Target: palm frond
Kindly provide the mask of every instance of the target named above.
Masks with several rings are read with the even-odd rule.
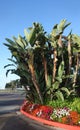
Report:
[[[14,67],[16,66],[13,64],[7,64],[9,65],[5,65],[4,68],[11,66],[15,66]]]

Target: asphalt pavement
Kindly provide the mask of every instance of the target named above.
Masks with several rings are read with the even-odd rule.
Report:
[[[45,124],[39,123],[26,117],[20,113],[20,108],[25,98],[25,97],[18,93],[0,93],[0,130],[65,130],[63,129],[58,128],[54,127],[46,126]]]

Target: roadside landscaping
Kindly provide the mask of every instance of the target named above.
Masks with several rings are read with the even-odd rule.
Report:
[[[74,111],[69,108],[66,107],[62,108],[54,108],[50,106],[46,106],[38,104],[35,104],[29,101],[25,101],[22,106],[20,112],[21,110],[21,113],[25,115],[25,116],[34,120],[42,123],[46,125],[54,126],[55,127],[64,128],[66,130],[80,130],[80,114],[77,113],[77,111]]]
[[[64,35],[65,29],[71,24],[64,19],[58,24],[54,25],[50,34],[49,33],[48,35],[46,31],[44,31],[43,26],[39,23],[33,23],[33,26],[24,31],[25,36],[23,38],[20,34],[17,38],[13,36],[13,40],[6,38],[6,41],[9,43],[4,43],[5,47],[6,45],[10,51],[12,56],[8,59],[13,63],[5,66],[6,69],[6,67],[10,67],[10,69],[7,70],[6,75],[10,72],[19,76],[20,78],[18,81],[19,85],[24,86],[26,95],[26,101],[22,108],[23,111],[32,115],[36,117],[55,122],[58,122],[62,124],[68,124],[66,125],[77,126],[80,130],[80,37],[76,34],[74,34],[70,31],[66,36]],[[14,65],[14,70],[13,68]]]
[[[74,125],[80,126],[80,115],[76,110],[72,110],[68,107],[59,108],[61,107],[56,108],[54,107],[41,105],[39,104],[35,104],[31,102],[27,101],[25,101],[25,103],[23,105],[22,109],[26,112],[34,116],[42,118],[47,120],[60,122],[65,124]]]

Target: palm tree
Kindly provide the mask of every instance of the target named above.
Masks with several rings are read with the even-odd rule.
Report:
[[[13,36],[13,40],[7,39],[9,38],[6,39],[8,43],[5,43],[5,44],[11,52],[12,56],[9,60],[14,63],[6,66],[15,66],[15,69],[9,69],[6,74],[10,71],[20,76],[21,85],[22,83],[26,89],[27,95],[28,93],[26,85],[30,86],[30,91],[29,91],[34,102],[35,100],[36,102],[36,96],[38,100],[42,105],[44,102],[44,96],[48,98],[53,100],[54,97],[54,99],[59,98],[63,100],[66,94],[65,95],[65,91],[69,96],[70,92],[68,91],[72,89],[72,81],[74,86],[76,85],[77,77],[79,66],[79,62],[80,42],[80,37],[78,36],[72,35],[71,32],[68,36],[64,36],[63,34],[64,30],[70,23],[65,23],[67,22],[66,20],[62,20],[59,24],[57,24],[53,27],[52,31],[48,37],[45,32],[42,25],[38,23],[33,23],[33,26],[27,29],[29,30],[26,30],[25,28],[24,32],[25,36],[23,37],[19,35],[18,38],[14,37]],[[72,77],[71,72],[72,67],[74,68],[75,72],[74,78]],[[31,100],[30,96],[27,97]],[[70,87],[70,88],[68,87],[69,85]]]
[[[76,83],[78,72],[80,60],[79,58],[80,48],[80,36],[76,35],[72,35],[73,45],[73,54],[75,63],[74,64],[74,75],[73,84],[73,88],[76,84]]]
[[[58,53],[60,52],[57,52],[63,49],[62,35],[63,32],[65,28],[69,25],[70,25],[70,23],[66,23],[66,20],[62,20],[59,24],[57,24],[54,26],[52,31],[50,35],[50,42],[52,47],[53,53],[53,75],[52,73],[53,77],[52,80],[53,84],[55,81],[57,66],[58,59],[57,56],[58,58]],[[62,59],[63,61],[63,53],[61,53]]]
[[[35,42],[36,44],[37,38],[38,40],[42,37],[40,37],[42,33],[41,30],[42,32],[42,27],[38,24],[34,23],[32,28],[29,28],[29,32],[28,33],[25,29],[25,38],[24,38],[19,35],[18,38],[14,37],[13,36],[14,41],[10,40],[11,39],[6,39],[9,43],[10,44],[5,44],[11,52],[12,54],[12,58],[13,56],[16,60],[19,68],[20,68],[25,71],[27,71],[31,73],[32,81],[35,87],[40,99],[40,100],[43,105],[43,98],[40,91],[40,87],[37,81],[35,72],[34,61],[34,51],[36,47]],[[23,73],[23,71],[21,72],[20,70],[20,73]]]

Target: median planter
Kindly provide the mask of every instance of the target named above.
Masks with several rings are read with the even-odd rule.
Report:
[[[66,130],[80,130],[80,126],[79,125],[77,126],[72,124],[72,125],[60,123],[60,122],[53,121],[50,115],[52,115],[53,111],[53,108],[48,106],[43,106],[39,104],[34,104],[30,102],[26,101],[25,101],[21,107],[20,112],[21,110],[21,113],[25,115],[27,117],[39,122],[43,123],[43,124],[52,126],[62,128]],[[74,121],[76,121],[77,117],[76,118],[75,116]],[[80,118],[80,115],[79,116]]]

